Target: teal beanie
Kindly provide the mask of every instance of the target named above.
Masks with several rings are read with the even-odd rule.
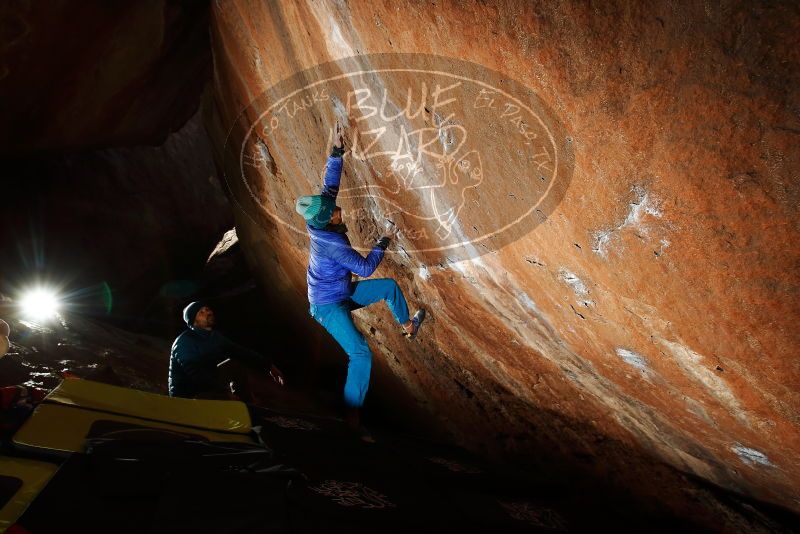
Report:
[[[318,229],[323,229],[329,222],[336,206],[333,198],[323,195],[312,195],[310,196],[304,196],[299,198],[296,203],[296,211],[303,216],[309,225]]]

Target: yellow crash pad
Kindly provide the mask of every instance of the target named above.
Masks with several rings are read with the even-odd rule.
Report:
[[[13,437],[13,443],[23,449],[33,449],[65,454],[76,452],[83,452],[85,440],[93,424],[107,421],[126,424],[136,427],[145,427],[198,436],[217,442],[255,443],[249,435],[237,433],[224,433],[154,421],[90,410],[72,406],[43,403],[37,407],[29,418]]]
[[[0,508],[0,532],[4,532],[9,527],[18,519],[58,470],[58,466],[50,463],[18,458],[0,457],[0,476],[17,479],[22,483],[14,495]]]
[[[246,434],[250,432],[252,424],[246,404],[236,401],[197,400],[165,396],[81,379],[66,379],[46,397],[45,402],[74,406],[116,414],[148,419],[202,429]]]

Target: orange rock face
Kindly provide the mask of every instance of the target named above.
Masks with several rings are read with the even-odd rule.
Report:
[[[305,278],[308,242],[293,203],[298,196],[316,192],[336,119],[347,126],[342,205],[353,243],[369,247],[388,217],[402,230],[376,275],[397,278],[413,306],[427,305],[431,317],[416,343],[404,341],[386,308],[378,305],[353,314],[369,338],[377,366],[399,377],[421,405],[438,416],[462,443],[492,453],[519,455],[542,450],[611,472],[628,463],[631,476],[644,475],[631,458],[652,458],[729,488],[800,510],[798,319],[798,172],[800,16],[797,6],[753,7],[748,2],[681,8],[669,3],[581,5],[568,2],[419,3],[415,1],[259,3],[234,0],[212,4],[212,45],[215,66],[214,95],[206,116],[237,212],[239,235],[267,287],[294,319],[309,324],[309,348],[334,342],[308,317]]]

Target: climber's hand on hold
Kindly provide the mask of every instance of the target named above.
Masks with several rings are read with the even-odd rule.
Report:
[[[343,137],[343,128],[340,123],[338,118],[335,125],[333,140],[333,146],[332,150],[331,155],[335,157],[341,157],[345,151]]]
[[[343,128],[338,118],[335,125],[334,138],[334,142],[333,147],[343,147]]]
[[[386,250],[391,240],[391,238],[386,236],[383,236],[377,241],[376,246],[384,250]]]
[[[386,219],[384,223],[384,235],[388,236],[391,239],[395,239],[399,231],[398,227],[397,227],[393,221]]]

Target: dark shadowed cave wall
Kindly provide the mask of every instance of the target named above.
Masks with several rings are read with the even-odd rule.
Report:
[[[182,303],[219,237],[234,223],[217,175],[208,138],[198,111],[202,91],[211,74],[207,6],[204,2],[51,2],[46,10],[32,2],[4,2],[0,8],[1,31],[0,40],[0,145],[3,206],[0,239],[3,261],[0,290],[11,295],[39,281],[62,286],[79,309],[163,334],[178,326],[174,307]]]

